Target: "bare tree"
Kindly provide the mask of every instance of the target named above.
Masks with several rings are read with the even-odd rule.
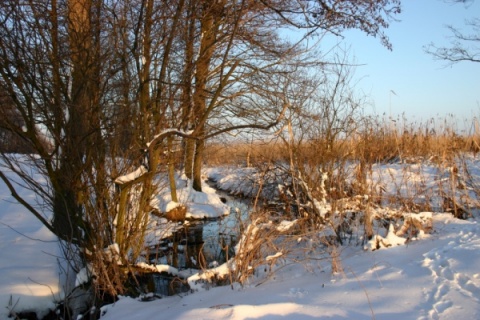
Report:
[[[303,2],[297,1],[278,1],[262,0],[263,3],[277,13],[280,18],[297,28],[309,30],[307,36],[320,32],[320,34],[327,32],[340,36],[342,32],[349,29],[357,29],[370,36],[379,37],[382,44],[391,50],[391,44],[384,31],[389,25],[394,16],[401,13],[401,0],[364,0],[354,1],[332,0],[320,0]]]
[[[125,12],[119,9],[117,16],[101,1],[88,0],[48,1],[3,1],[0,5],[0,84],[12,108],[0,108],[4,128],[26,143],[32,152],[22,157],[3,152],[0,177],[10,190],[14,198],[22,204],[50,230],[64,241],[68,249],[77,252],[80,258],[94,265],[98,273],[97,288],[112,294],[122,293],[126,273],[119,268],[118,260],[112,260],[104,249],[116,242],[119,248],[118,257],[124,267],[136,259],[137,246],[141,245],[152,191],[147,180],[145,189],[140,188],[138,206],[129,206],[129,216],[118,219],[117,205],[120,195],[114,192],[114,178],[132,170],[142,155],[134,146],[143,133],[133,133],[140,129],[136,97],[131,95],[130,80],[134,70],[128,62],[140,60],[128,47],[121,21],[115,20]],[[32,203],[20,196],[16,182],[30,189],[37,195],[38,203]],[[14,110],[17,117],[7,116],[7,110]],[[119,146],[124,141],[129,145]],[[14,180],[12,174],[18,175]]]
[[[288,165],[286,170],[291,177],[291,182],[289,187],[294,189],[292,193],[295,198],[289,200],[297,202],[296,206],[301,209],[299,214],[305,213],[311,221],[325,223],[328,217],[321,214],[318,206],[312,204],[327,200],[332,201],[345,195],[345,169],[351,155],[348,145],[350,139],[354,135],[361,117],[361,111],[365,103],[364,97],[354,92],[353,73],[355,65],[349,62],[347,52],[335,57],[334,63],[317,71],[314,78],[299,74],[291,78],[288,98],[291,105],[287,113],[283,128],[276,133],[283,143],[285,161]]]
[[[198,36],[190,39],[199,39],[198,53],[192,64],[195,77],[195,86],[191,95],[193,107],[189,107],[194,116],[189,119],[193,134],[197,139],[194,157],[192,145],[188,150],[185,164],[187,176],[193,178],[194,189],[201,190],[200,177],[204,140],[217,134],[251,128],[269,128],[278,123],[278,119],[283,113],[287,105],[281,84],[286,82],[281,79],[299,68],[318,63],[318,59],[312,59],[303,54],[307,51],[303,41],[315,35],[319,36],[327,32],[338,34],[347,29],[357,28],[372,36],[379,36],[383,44],[389,48],[390,44],[382,29],[388,27],[388,20],[394,15],[400,13],[400,1],[318,1],[308,2],[286,1],[242,1],[238,3],[220,2],[205,2],[199,7],[196,16],[199,20]],[[291,28],[301,29],[303,36],[299,42],[290,43],[280,37],[277,30]],[[264,104],[260,113],[252,107],[257,104],[253,101],[264,100],[267,96],[275,98]]]
[[[266,60],[258,54],[252,54],[252,49],[244,47],[249,40],[251,45],[256,37],[257,30],[252,29],[252,23],[259,23],[249,15],[255,16],[262,10],[256,2],[244,1],[235,3],[208,1],[201,4],[189,4],[190,18],[185,26],[187,37],[185,55],[185,84],[183,90],[183,127],[193,130],[192,135],[196,137],[196,142],[186,143],[185,170],[187,176],[193,180],[193,187],[197,190],[201,190],[201,169],[203,158],[205,139],[217,134],[213,128],[219,128],[218,116],[228,103],[246,94],[240,87],[239,80],[248,78],[252,81],[256,72],[246,72],[246,58]],[[223,121],[222,132],[235,130],[235,126],[230,125]],[[262,42],[258,42],[253,46],[265,53]],[[273,31],[266,28],[264,37],[269,37]],[[278,47],[278,44],[272,43],[272,48]],[[228,90],[235,86],[236,92]],[[245,37],[248,31],[250,40]],[[247,126],[256,125],[250,122]],[[272,53],[265,55],[272,57]],[[193,81],[194,86],[189,84]],[[196,47],[196,53],[193,52]]]

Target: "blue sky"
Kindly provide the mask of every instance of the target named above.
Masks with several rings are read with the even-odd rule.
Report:
[[[443,117],[452,114],[460,120],[469,119],[480,116],[480,63],[464,62],[450,66],[444,61],[440,61],[425,53],[423,47],[432,42],[439,46],[448,45],[450,32],[444,26],[448,24],[464,29],[464,20],[475,16],[480,17],[480,1],[476,0],[467,5],[450,3],[440,0],[404,0],[398,22],[392,22],[386,33],[394,47],[392,52],[381,45],[379,39],[369,37],[357,31],[347,32],[343,40],[335,39],[346,46],[350,46],[351,54],[361,66],[357,67],[355,74],[359,81],[357,88],[369,96],[374,105],[369,111],[379,115],[384,113],[389,115],[391,110],[393,117],[404,114],[413,121],[425,121],[431,118]]]

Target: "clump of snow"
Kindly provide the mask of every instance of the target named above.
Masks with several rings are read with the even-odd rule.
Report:
[[[400,237],[395,234],[393,225],[391,224],[390,223],[387,235],[383,237],[379,235],[374,235],[370,241],[369,240],[364,249],[373,251],[382,248],[388,248],[394,246],[402,245],[405,244],[406,240],[405,238]]]
[[[365,245],[364,249],[373,251],[378,249],[391,247],[406,244],[408,240],[421,239],[427,236],[424,232],[431,232],[432,226],[432,212],[423,212],[419,213],[403,213],[402,215],[403,225],[395,233],[393,224],[390,224],[386,236],[384,237],[378,234],[373,236],[371,240]]]
[[[267,261],[275,260],[276,259],[282,256],[283,254],[283,252],[277,252],[276,254],[267,256],[265,259]]]
[[[259,232],[261,228],[267,227],[267,225],[265,224],[258,223],[259,219],[251,222],[241,236],[240,239],[235,247],[235,252],[238,257],[241,258],[247,253],[253,249],[257,233]]]
[[[144,262],[140,262],[136,264],[137,267],[155,272],[161,272],[159,273],[165,272],[172,275],[179,275],[179,273],[178,269],[172,266],[164,264],[151,265]]]
[[[120,249],[117,243],[113,243],[106,248],[104,250],[106,259],[109,261],[114,261],[118,264],[122,264],[122,262],[120,258]]]
[[[287,220],[282,220],[276,227],[277,231],[281,232],[285,232],[288,231],[294,227],[298,222],[298,220],[289,221]]]
[[[399,236],[402,236],[406,234],[410,231],[415,231],[414,237],[417,239],[425,237],[425,232],[431,232],[432,228],[432,212],[423,212],[419,213],[407,213],[403,214],[404,223],[400,229],[395,233]],[[416,230],[410,230],[414,228]]]
[[[316,199],[314,199],[314,205],[316,209],[319,213],[322,218],[325,218],[327,214],[331,211],[331,205],[323,201],[319,201]]]
[[[227,276],[231,273],[234,268],[234,260],[232,259],[219,266],[196,273],[193,275],[188,277],[187,281],[191,289],[198,291],[202,289],[204,282],[210,282],[214,279],[219,279],[223,278]]]
[[[88,283],[92,274],[92,271],[90,266],[88,264],[88,266],[83,268],[77,273],[75,283],[75,287],[77,287],[83,284],[84,284]]]
[[[187,131],[171,128],[170,129],[166,129],[159,133],[154,136],[152,140],[146,143],[147,148],[148,147],[158,139],[161,137],[164,137],[168,135],[169,134],[175,134],[183,136],[187,136],[192,134],[193,130],[187,130]]]
[[[119,177],[115,179],[115,183],[118,184],[125,184],[129,182],[131,182],[137,179],[143,175],[147,172],[148,172],[147,168],[145,166],[141,165],[134,171],[130,173]]]
[[[90,281],[92,276],[96,276],[95,271],[90,263],[85,266],[76,274],[75,287],[77,287]],[[123,264],[120,258],[120,249],[117,243],[113,243],[102,250],[104,251],[106,260],[110,262],[114,261],[119,265]],[[87,255],[92,253],[87,250],[86,251]]]

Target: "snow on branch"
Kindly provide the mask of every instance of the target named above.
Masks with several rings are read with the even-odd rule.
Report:
[[[119,177],[115,179],[115,183],[118,185],[121,185],[134,181],[142,176],[149,171],[147,169],[144,165],[142,165],[134,171],[125,175]]]
[[[149,172],[148,163],[149,162],[147,149],[145,150],[147,159],[146,157],[144,164],[140,165],[136,170],[116,178],[114,182],[118,185],[123,185],[127,184],[132,183],[140,178]],[[152,140],[146,144],[147,148],[154,148],[156,142],[162,139],[171,135],[177,135],[182,137],[195,139],[192,135],[192,131],[184,131],[176,129],[167,129],[154,136]]]
[[[149,148],[152,144],[153,145],[159,140],[168,136],[173,135],[177,135],[186,138],[190,138],[195,139],[192,135],[193,131],[192,130],[186,131],[175,129],[167,129],[154,136],[152,140],[145,145]]]
[[[140,262],[136,264],[136,267],[153,272],[163,273],[164,272],[178,277],[179,273],[178,269],[172,266],[163,264],[154,265],[145,263],[146,262]]]

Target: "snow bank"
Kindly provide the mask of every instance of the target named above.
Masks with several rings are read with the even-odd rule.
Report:
[[[210,283],[215,279],[222,279],[229,275],[231,271],[234,267],[233,259],[221,265],[204,271],[199,272],[193,275],[188,277],[187,281],[191,289],[197,291],[204,289],[204,283],[206,282]]]
[[[59,265],[61,253],[57,238],[30,213],[11,198],[4,183],[0,181],[0,197],[1,201],[0,214],[0,319],[7,319],[9,308],[14,307],[15,312],[27,310],[36,311],[40,310],[44,312],[55,307],[55,302],[61,299],[64,294],[59,282],[62,278],[66,277]],[[33,201],[33,196],[28,195],[22,190],[23,195]],[[43,316],[41,311],[39,316]]]
[[[187,208],[186,219],[193,219],[216,218],[230,214],[230,207],[223,203],[220,198],[216,193],[216,191],[205,183],[202,183],[202,192],[198,192],[192,188],[190,181],[177,177],[177,192],[178,202],[172,201],[171,193],[169,187],[165,187],[162,191],[156,198],[155,205],[161,213],[167,212],[177,207],[182,205]]]

